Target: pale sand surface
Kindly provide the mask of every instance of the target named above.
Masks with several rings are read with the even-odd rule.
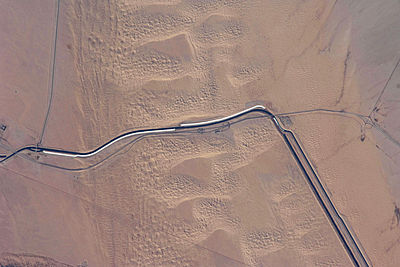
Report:
[[[0,49],[0,57],[1,103],[0,107],[1,123],[9,127],[2,137],[7,138],[7,144],[13,148],[37,142],[38,137],[42,129],[42,125],[47,107],[47,99],[49,75],[49,65],[51,57],[54,11],[54,1],[0,1],[0,38],[1,42]]]
[[[84,197],[109,211],[115,211],[114,217],[92,206],[88,211],[97,221],[100,233],[99,245],[106,264],[111,266],[138,265],[175,265],[226,266],[250,264],[276,265],[286,261],[293,265],[312,266],[327,264],[346,266],[350,262],[302,176],[297,169],[286,148],[271,123],[264,119],[235,125],[228,132],[147,139],[116,160],[88,173],[79,181],[89,187]],[[288,258],[279,259],[278,253],[289,254]],[[194,161],[200,162],[194,168],[190,168]]]
[[[382,161],[386,176],[395,202],[400,206],[400,186],[399,182],[400,150],[399,104],[400,70],[398,65],[400,57],[400,19],[398,15],[400,11],[400,4],[395,1],[385,0],[383,1],[353,1],[342,5],[351,16],[351,21],[353,29],[352,34],[352,49],[351,56],[355,65],[351,80],[356,81],[360,88],[359,111],[363,114],[368,114],[373,110],[375,102],[377,110],[371,114],[375,121],[386,133],[373,129],[376,148],[382,157]],[[385,87],[384,93],[380,96],[380,94]]]
[[[375,147],[374,136],[368,132],[364,143],[360,139],[360,126],[358,122],[351,119],[344,119],[340,117],[315,114],[304,117],[297,117],[293,119],[293,129],[297,134],[314,165],[330,192],[334,203],[341,212],[347,218],[373,263],[384,266],[395,266],[399,264],[398,248],[396,241],[400,232],[398,227],[393,220],[393,201],[387,181],[381,165],[379,154]],[[321,119],[326,123],[321,125]]]
[[[263,103],[275,113],[320,108],[342,109],[366,113],[393,64],[396,44],[391,41],[396,32],[389,33],[375,26],[389,48],[371,50],[384,51],[383,61],[366,61],[375,39],[362,43],[369,30],[368,23],[392,29],[395,24],[396,1],[385,1],[380,9],[342,1],[193,1],[91,1],[77,2],[61,1],[59,21],[53,101],[43,145],[75,150],[92,149],[127,129],[171,126],[183,121],[227,115],[237,112],[254,103]],[[75,265],[87,260],[90,266],[172,266],[181,265],[216,266],[253,265],[276,266],[351,266],[344,250],[276,131],[267,120],[260,120],[234,125],[228,132],[144,139],[125,153],[90,171],[72,174],[53,170],[19,158],[1,166],[1,235],[7,237],[0,244],[0,252],[31,253]],[[366,141],[360,142],[360,125],[348,118],[315,114],[304,116],[290,116],[293,128],[329,190],[339,210],[348,220],[375,266],[399,266],[399,228],[393,222],[394,198],[376,144],[378,138],[368,131]],[[4,2],[5,22],[11,29],[2,27],[2,55],[10,64],[1,64],[2,89],[7,97],[1,99],[1,119],[9,126],[2,136],[10,149],[37,142],[47,107],[48,84],[54,29],[54,3],[30,2],[30,7]],[[71,164],[60,158],[41,157],[39,161]],[[371,19],[382,17],[383,25]],[[14,88],[21,88],[21,94],[15,95]],[[29,22],[21,26],[21,16]]]

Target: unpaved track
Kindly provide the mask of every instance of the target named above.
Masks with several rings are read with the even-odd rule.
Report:
[[[24,151],[41,152],[50,155],[75,158],[78,157],[84,158],[93,156],[120,140],[134,136],[142,136],[167,133],[172,133],[194,128],[199,129],[210,126],[227,122],[251,113],[262,113],[272,121],[284,140],[290,151],[306,178],[309,185],[336,233],[338,237],[349,256],[355,266],[371,266],[371,265],[360,243],[355,235],[338,211],[329,196],[318,176],[296,138],[293,132],[282,127],[276,116],[261,105],[256,105],[235,114],[218,119],[208,121],[191,123],[182,123],[178,127],[137,130],[128,132],[120,135],[112,139],[106,143],[88,152],[76,152],[67,150],[47,148],[38,146],[26,146],[8,155],[0,155],[3,158],[0,163],[2,163],[11,158]]]

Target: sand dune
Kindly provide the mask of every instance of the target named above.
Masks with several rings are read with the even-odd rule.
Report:
[[[47,108],[53,44],[56,46],[53,98],[42,145],[80,151],[90,150],[129,129],[167,127],[186,122],[231,115],[254,104],[262,104],[276,114],[321,108],[365,114],[373,107],[388,73],[392,70],[398,50],[398,4],[390,0],[372,3],[319,0],[303,1],[196,1],[59,1],[58,40],[54,41],[55,1],[3,2],[1,12],[0,79],[4,81],[0,86],[0,123],[8,127],[0,132],[2,153],[38,142]],[[352,266],[351,261],[278,132],[267,118],[257,118],[233,124],[221,131],[186,133],[145,138],[95,168],[74,173],[53,169],[36,163],[71,164],[64,159],[35,154],[18,157],[0,167],[0,237],[0,264],[61,266],[173,266]],[[396,171],[397,151],[373,130],[363,127],[359,118],[337,113],[312,112],[287,115],[281,119],[298,137],[340,212],[352,227],[374,266],[398,266],[400,261],[399,230],[394,218],[399,189]],[[381,111],[373,114],[384,130],[396,137],[396,106],[389,99],[397,99],[396,82],[392,81],[378,105]],[[377,148],[389,152],[394,163],[388,164]]]

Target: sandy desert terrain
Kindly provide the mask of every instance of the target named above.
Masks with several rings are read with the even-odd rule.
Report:
[[[26,145],[33,145],[77,151],[91,150],[127,130],[175,126],[182,122],[206,120],[229,115],[256,104],[262,104],[281,118],[287,128],[295,132],[335,204],[354,232],[374,266],[400,266],[400,228],[396,211],[400,205],[399,161],[400,133],[397,119],[400,77],[400,70],[395,68],[400,56],[400,3],[394,0],[374,1],[334,1],[322,0],[296,1],[232,0],[10,1],[2,0],[0,4],[0,124],[6,128],[0,130],[0,153],[8,153]],[[353,266],[349,257],[281,137],[268,119],[249,117],[219,130],[150,136],[131,144],[130,139],[106,149],[102,154],[87,160],[67,159],[42,153],[25,153],[0,164],[0,264],[20,266],[203,266]],[[95,167],[75,172],[56,169],[42,164],[74,167],[92,164],[117,151],[115,155]],[[326,108],[337,112],[318,111]]]

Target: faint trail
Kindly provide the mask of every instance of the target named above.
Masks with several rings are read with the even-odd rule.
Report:
[[[361,129],[361,133],[365,138],[365,126],[368,125],[375,127],[371,121],[370,118],[364,115],[358,113],[343,111],[345,110],[335,110],[325,109],[319,108],[321,109],[315,109],[298,111],[283,113],[276,114],[276,116],[280,117],[284,116],[288,116],[305,115],[315,113],[324,113],[330,115],[342,116],[348,118],[349,118],[356,120],[360,125]]]
[[[383,128],[377,123],[372,120],[369,114],[369,116],[368,116],[357,113],[343,111],[339,111],[326,109],[313,109],[311,110],[306,110],[298,111],[283,113],[276,114],[276,116],[281,116],[300,115],[304,115],[312,113],[329,113],[334,115],[343,116],[354,119],[358,118],[363,121],[364,125],[361,125],[362,129],[363,132],[364,130],[366,125],[367,125],[374,128],[383,135],[396,146],[400,147],[400,142],[393,137]],[[399,61],[398,64],[396,65],[399,65]]]
[[[125,221],[128,225],[132,222],[131,217],[123,213],[115,211],[115,209],[111,209],[104,207],[89,200],[83,198],[79,196],[68,192],[33,178],[29,176],[25,175],[14,170],[0,165],[0,168],[13,173],[21,177],[22,178],[41,185],[46,187],[56,192],[63,194],[72,198],[88,204],[99,209],[99,210],[107,213],[107,215],[114,219],[117,219],[121,221]],[[251,266],[244,262],[230,257],[221,253],[201,245],[193,241],[187,240],[183,238],[177,234],[169,232],[164,230],[163,233],[184,241],[194,246],[207,251],[218,255],[231,260],[244,266]],[[9,176],[4,176],[7,177]]]
[[[396,64],[387,80],[376,101],[373,107],[368,116],[370,117],[374,111],[375,111],[378,104],[388,85],[388,84],[392,77],[400,62],[400,58],[399,58]]]
[[[56,15],[55,35],[53,49],[53,56],[52,58],[50,82],[48,97],[48,106],[45,118],[40,136],[40,137],[39,141],[37,145],[40,146],[42,142],[44,134],[46,128],[49,115],[53,98],[54,78],[55,67],[56,55],[57,40],[58,34],[58,30],[59,12],[60,0],[57,0]]]
[[[257,105],[231,115],[220,118],[207,121],[186,123],[182,123],[177,127],[136,130],[122,134],[91,151],[85,152],[79,152],[57,149],[27,146],[12,153],[0,161],[3,162],[12,157],[25,150],[33,152],[40,152],[52,155],[75,158],[78,157],[89,157],[94,155],[111,145],[125,138],[138,135],[145,136],[157,134],[166,134],[178,133],[181,131],[191,130],[204,131],[205,127],[221,125],[223,128],[230,125],[232,120],[240,118],[245,115],[252,113],[260,113],[271,120],[278,131],[281,135],[298,165],[307,179],[312,190],[317,198],[327,217],[342,243],[343,246],[355,266],[369,266],[368,259],[354,234],[351,230],[334,205],[321,182],[317,174],[299,143],[293,132],[282,127],[276,116],[261,105]]]
[[[336,114],[336,115],[349,117],[350,116],[355,117],[353,116],[357,117],[365,122],[368,118],[369,117],[358,113],[343,111],[345,110],[334,110],[319,108],[317,109],[303,110],[290,112],[275,114],[277,116],[281,116],[298,115],[310,113],[329,113]]]
[[[132,140],[107,156],[99,161],[85,167],[80,167],[72,168],[64,167],[59,165],[47,163],[45,162],[41,162],[25,155],[15,155],[27,160],[28,160],[34,163],[52,168],[72,172],[81,172],[90,170],[101,165],[107,161],[115,156],[120,156],[127,153],[132,148],[134,144],[146,138],[146,136],[141,136]],[[227,127],[222,127],[225,128],[221,130],[221,127],[215,127],[213,128],[209,128],[209,130],[201,131],[195,130],[197,131],[180,131],[179,133],[158,135],[152,135],[152,137],[156,137],[167,136],[169,137],[174,136],[174,137],[179,136],[187,136],[184,134],[190,134],[197,133],[202,134],[215,131],[223,131]],[[256,116],[254,117],[246,118],[230,123],[228,127],[237,123],[244,121],[254,119],[263,118],[266,116]],[[127,149],[124,151],[122,150]]]
[[[377,124],[375,123],[373,123],[373,127],[379,131],[381,133],[389,140],[397,146],[400,147],[400,142],[394,138],[384,129]]]

